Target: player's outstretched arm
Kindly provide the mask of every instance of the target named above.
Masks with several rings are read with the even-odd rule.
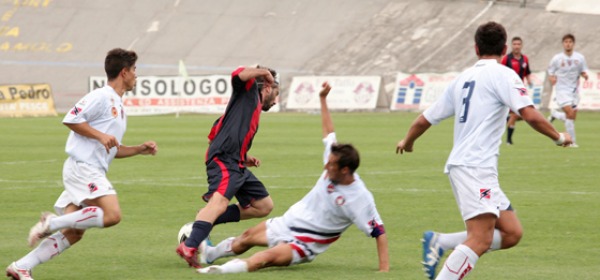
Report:
[[[565,147],[571,144],[572,142],[571,136],[567,133],[559,133],[546,119],[539,111],[532,106],[528,106],[518,110],[522,118],[533,128],[537,131],[553,140],[557,145]]]
[[[330,133],[334,132],[334,128],[330,113],[328,109],[328,105],[326,99],[331,89],[331,87],[327,81],[322,84],[322,88],[319,94],[321,111],[322,126],[323,132],[323,138],[327,137]]]
[[[379,260],[379,271],[382,272],[388,272],[389,270],[389,262],[388,243],[387,238],[385,233],[376,237],[377,248]]]
[[[416,118],[411,126],[408,131],[406,135],[397,145],[396,153],[402,154],[404,151],[409,152],[413,152],[413,145],[415,140],[431,127],[431,123],[421,114],[420,116]]]
[[[91,138],[96,140],[100,142],[105,148],[108,154],[112,147],[117,147],[118,150],[120,145],[117,140],[113,135],[106,134],[101,132],[91,126],[86,122],[81,123],[62,123],[74,132],[85,137]]]
[[[247,67],[238,74],[238,75],[241,80],[245,82],[258,77],[264,77],[265,80],[267,85],[271,85],[275,82],[274,78],[269,70],[265,68],[255,68]]]
[[[118,158],[124,158],[133,156],[138,155],[154,155],[157,153],[158,149],[156,142],[152,141],[148,141],[136,146],[127,146],[121,145],[115,157]]]

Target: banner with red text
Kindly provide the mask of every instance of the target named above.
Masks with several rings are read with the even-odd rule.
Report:
[[[223,113],[232,94],[231,81],[231,76],[227,75],[213,75],[209,76],[192,76],[185,78],[178,76],[143,76],[137,78],[136,87],[131,91],[126,93],[123,97],[123,102],[126,108],[128,115],[151,115],[175,113]],[[106,78],[102,76],[92,76],[89,81],[90,91],[97,88],[102,87],[106,84]],[[280,108],[279,103],[268,110],[271,112],[277,112]]]
[[[6,85],[0,86],[0,117],[29,117],[52,116],[56,116],[57,114],[51,88],[49,84],[22,84],[18,85]]]

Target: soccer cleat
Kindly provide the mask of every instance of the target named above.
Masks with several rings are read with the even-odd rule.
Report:
[[[579,148],[579,146],[575,143],[570,144],[568,147],[573,148]]]
[[[181,242],[177,248],[176,253],[187,262],[190,267],[198,268],[202,267],[198,261],[198,250],[199,249],[195,248],[186,247],[185,242]]]
[[[51,235],[50,226],[50,220],[56,217],[56,215],[49,212],[42,212],[40,219],[31,229],[28,238],[28,242],[30,247],[32,247],[40,240]]]
[[[555,116],[554,118],[551,114],[550,116],[548,116],[547,120],[551,123],[555,120]]]
[[[435,276],[435,271],[440,259],[443,255],[444,251],[440,246],[437,241],[439,234],[432,231],[426,231],[423,235],[423,239],[421,240],[423,245],[423,261],[422,263],[424,267],[423,269],[427,278],[433,280]]]
[[[7,267],[6,272],[6,276],[11,278],[13,280],[33,280],[31,272],[31,270],[23,269],[21,269],[17,267],[15,262],[13,262]]]
[[[213,265],[211,266],[197,269],[197,272],[203,274],[223,274],[224,272],[222,270],[221,266],[217,265]]]
[[[213,244],[211,243],[210,236],[208,237],[202,241],[199,247],[199,255],[200,263],[203,264],[211,264],[215,261],[213,260],[208,260],[207,247],[212,247]]]
[[[509,145],[513,145],[513,142],[511,141],[507,141],[506,144]]]

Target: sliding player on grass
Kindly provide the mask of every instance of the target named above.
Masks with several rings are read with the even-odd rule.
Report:
[[[375,238],[379,260],[379,271],[389,271],[388,243],[383,224],[375,205],[373,197],[355,171],[359,165],[359,153],[351,144],[337,144],[333,124],[327,107],[326,98],[331,88],[328,83],[324,83],[320,94],[323,134],[325,147],[324,156],[325,171],[321,175],[312,190],[298,202],[292,206],[281,216],[264,221],[249,229],[236,238],[232,237],[224,240],[214,247],[208,247],[204,241],[201,246],[201,260],[210,263],[219,258],[240,255],[255,246],[269,246],[266,250],[258,252],[246,259],[233,259],[222,265],[215,265],[198,269],[198,273],[212,273],[216,274],[250,272],[270,266],[288,266],[312,261],[319,254],[324,252],[349,227],[354,224],[367,235]]]

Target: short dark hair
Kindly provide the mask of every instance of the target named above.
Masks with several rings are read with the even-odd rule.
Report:
[[[360,159],[358,151],[354,147],[353,145],[349,144],[334,144],[331,148],[331,153],[339,157],[338,164],[339,170],[345,167],[349,168],[352,174],[358,168],[360,163]]]
[[[480,25],[477,30],[474,37],[476,45],[478,48],[480,56],[487,55],[496,55],[501,56],[505,46],[507,37],[505,29],[501,24],[491,21],[490,22]]]
[[[255,68],[262,69],[267,69],[271,74],[275,80],[275,84],[271,86],[276,87],[280,86],[279,85],[278,75],[277,71],[268,67],[257,65],[257,67]],[[256,78],[256,81],[259,92],[261,91],[264,85],[265,81],[263,77],[261,76],[260,76]]]
[[[137,60],[138,56],[134,51],[126,50],[120,48],[116,48],[109,51],[106,56],[105,61],[105,70],[107,77],[109,81],[117,78],[122,69],[127,68],[134,66]]]
[[[517,41],[521,41],[522,43],[522,41],[521,37],[517,36],[516,36],[512,38],[511,42]]]
[[[569,34],[564,35],[562,39],[563,43],[566,39],[571,39],[574,43],[575,41],[575,36],[569,33]]]

